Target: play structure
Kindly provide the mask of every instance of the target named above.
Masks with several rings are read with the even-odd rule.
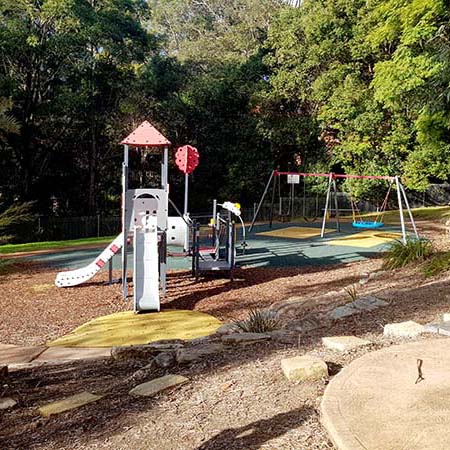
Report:
[[[209,228],[211,232],[211,246],[202,246],[200,228],[200,222],[194,221],[193,225],[193,248],[192,272],[194,277],[198,278],[202,273],[214,271],[223,271],[228,272],[230,280],[233,280],[233,270],[235,266],[236,250],[236,224],[233,217],[238,218],[241,222],[244,235],[242,244],[243,252],[245,252],[245,226],[241,217],[240,205],[230,202],[226,202],[219,204],[214,199],[212,218],[209,224]]]
[[[404,209],[407,209],[408,216],[414,235],[418,237],[417,229],[415,223],[405,190],[398,176],[379,176],[325,173],[311,173],[285,172],[274,170],[270,176],[253,217],[249,230],[252,231],[266,197],[272,186],[269,219],[269,227],[272,228],[275,209],[275,199],[278,189],[279,201],[279,208],[278,215],[281,222],[289,221],[294,215],[293,204],[294,206],[295,186],[303,179],[305,197],[305,179],[309,177],[320,177],[328,179],[325,202],[322,212],[322,223],[320,237],[324,237],[327,222],[334,213],[336,232],[341,230],[340,222],[341,212],[338,201],[337,179],[362,179],[385,180],[389,183],[386,195],[380,207],[377,211],[374,220],[365,219],[361,213],[355,200],[350,198],[352,218],[352,226],[357,229],[375,230],[384,227],[384,217],[388,204],[389,197],[393,187],[396,189],[400,223],[403,243],[407,238],[407,232],[404,214]],[[282,209],[281,194],[281,183],[284,177],[289,186],[289,198],[287,211]],[[307,217],[305,213],[305,203],[303,203],[303,217],[305,221],[314,221],[317,217]]]
[[[140,126],[121,142],[124,147],[124,157],[122,167],[122,231],[104,251],[91,263],[80,269],[58,273],[55,282],[57,287],[70,287],[82,284],[90,279],[109,262],[110,266],[110,281],[112,274],[112,259],[121,249],[122,275],[122,295],[125,300],[128,295],[127,272],[127,248],[132,242],[133,252],[133,302],[135,311],[160,311],[160,291],[165,294],[167,286],[166,282],[168,246],[178,246],[184,249],[183,256],[191,252],[193,259],[193,272],[196,277],[201,273],[218,270],[228,270],[231,274],[235,264],[235,224],[232,216],[240,217],[240,209],[230,202],[225,202],[219,206],[229,213],[225,221],[219,213],[213,215],[215,234],[222,236],[223,226],[230,230],[224,240],[217,237],[215,251],[210,253],[199,246],[199,241],[195,237],[199,228],[190,218],[188,212],[188,176],[198,165],[199,159],[198,150],[191,146],[180,147],[177,151],[175,161],[178,167],[185,175],[185,196],[184,213],[183,215],[169,197],[168,171],[170,142],[148,122],[144,121]],[[160,162],[159,176],[152,176],[153,187],[145,188],[130,188],[130,149],[134,150],[143,162],[148,162],[148,156],[159,158]],[[170,202],[179,215],[170,218],[168,214]],[[223,251],[224,246],[227,250],[225,258]]]

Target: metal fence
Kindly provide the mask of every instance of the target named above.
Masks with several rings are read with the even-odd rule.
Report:
[[[121,232],[121,217],[117,215],[99,215],[92,216],[72,217],[39,217],[33,222],[21,225],[14,230],[15,242],[25,242],[90,238],[104,236],[113,236]],[[299,218],[303,217],[310,219],[322,216],[325,203],[325,196],[317,195],[304,198],[299,196],[290,201],[288,197],[277,198],[274,208],[274,220],[280,217],[293,218]],[[442,206],[450,204],[450,184],[432,184],[425,193],[407,192],[411,207],[432,206]],[[338,198],[339,210],[344,214],[351,215],[351,199],[346,193],[338,192]],[[249,208],[243,208],[241,211],[244,222],[250,224],[257,208],[257,202]],[[262,206],[257,221],[268,221],[270,216],[270,201],[266,201]],[[212,210],[197,211],[190,216],[200,219],[201,223],[207,224],[212,215]],[[370,212],[378,210],[376,205],[366,201],[358,203],[358,209],[363,212]],[[396,207],[396,196],[391,194],[393,201],[391,207]],[[329,204],[333,213],[334,207],[334,200]]]

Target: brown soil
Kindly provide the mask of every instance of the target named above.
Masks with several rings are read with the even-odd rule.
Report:
[[[349,317],[300,336],[295,344],[266,343],[240,348],[200,363],[173,371],[191,378],[189,384],[153,399],[135,400],[126,394],[138,381],[130,376],[149,361],[111,362],[86,362],[26,370],[11,374],[0,395],[18,398],[19,405],[0,416],[0,448],[91,449],[231,450],[236,449],[334,449],[320,423],[319,403],[327,382],[309,383],[298,385],[288,382],[281,374],[280,361],[283,357],[309,353],[317,354],[326,360],[333,374],[362,354],[400,341],[382,337],[382,327],[387,322],[414,320],[425,323],[437,320],[443,312],[450,312],[450,273],[427,280],[418,267],[390,272],[378,272],[382,261],[375,259],[352,264],[323,268],[264,270],[240,270],[234,283],[218,279],[203,280],[196,284],[187,273],[172,274],[169,279],[169,296],[165,302],[165,307],[197,309],[226,320],[245,316],[249,308],[272,306],[280,310],[283,318],[292,329],[302,317],[350,301],[343,288],[357,284],[359,294],[373,294],[388,301],[390,305],[367,314]],[[128,308],[129,304],[121,302],[119,286],[105,286],[98,282],[85,287],[64,290],[53,287],[54,273],[42,268],[29,267],[23,272],[1,278],[0,306],[1,310],[0,339],[1,343],[38,344],[61,335],[93,317]],[[97,403],[47,419],[40,418],[36,407],[84,390],[107,395]],[[374,345],[357,352],[341,354],[324,349],[321,345],[321,336],[351,334],[372,340]],[[439,248],[446,248],[444,234],[431,229]],[[160,368],[148,377],[163,375]],[[368,273],[376,273],[372,279],[366,278]]]

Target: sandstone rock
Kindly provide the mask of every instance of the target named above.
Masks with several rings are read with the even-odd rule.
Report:
[[[218,343],[190,348],[186,348],[180,349],[176,352],[176,361],[180,364],[192,363],[203,359],[208,356],[210,356],[222,352],[224,349],[224,345]]]
[[[82,392],[82,393],[71,396],[63,400],[50,403],[38,409],[42,416],[47,417],[54,414],[58,414],[90,403],[98,400],[102,398],[102,396],[92,394],[88,392]]]
[[[171,340],[163,340],[157,341],[147,344],[128,346],[123,346],[113,347],[111,350],[111,358],[118,360],[133,359],[147,359],[162,352],[173,351],[184,347],[184,341],[177,339]]]
[[[4,397],[6,398],[0,398],[0,410],[5,410],[14,407],[17,403],[15,400],[9,397]]]
[[[222,342],[226,344],[243,344],[243,345],[270,340],[271,336],[266,333],[235,333],[231,334],[222,336]]]
[[[222,325],[216,330],[216,334],[222,335],[227,334],[236,333],[240,331],[240,329],[236,323],[226,323]]]
[[[181,385],[190,382],[188,378],[178,375],[169,374],[165,376],[140,384],[129,391],[129,395],[136,397],[147,397],[156,395],[158,393],[173,387]]]
[[[278,342],[284,344],[293,344],[297,343],[298,339],[298,333],[296,333],[289,331],[281,329],[282,330],[276,330],[269,332],[268,333],[273,341]]]
[[[326,363],[322,359],[313,356],[305,355],[305,356],[286,358],[281,361],[281,367],[284,374],[289,381],[313,381],[328,377],[328,368]]]
[[[154,360],[155,364],[159,367],[164,368],[168,368],[173,366],[176,362],[175,353],[173,352],[164,352],[157,355]]]
[[[365,346],[371,344],[371,342],[354,336],[336,336],[332,337],[323,337],[322,340],[323,345],[327,348],[333,350],[341,351],[342,352],[352,350],[359,347]]]
[[[442,320],[445,322],[450,322],[450,313],[444,313],[443,316]]]
[[[384,327],[384,336],[405,337],[416,337],[426,331],[425,327],[413,321],[406,321],[406,322],[386,324]]]

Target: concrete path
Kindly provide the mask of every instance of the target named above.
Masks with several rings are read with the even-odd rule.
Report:
[[[0,366],[7,366],[11,370],[55,363],[60,363],[77,360],[109,358],[110,354],[110,348],[83,348],[51,347],[42,346],[32,347],[28,347],[5,344],[0,344]]]
[[[331,382],[325,392],[321,407],[323,422],[338,450],[397,450],[401,449],[416,450],[448,450],[450,440],[450,339],[435,339],[394,346],[364,355],[342,370]]]

